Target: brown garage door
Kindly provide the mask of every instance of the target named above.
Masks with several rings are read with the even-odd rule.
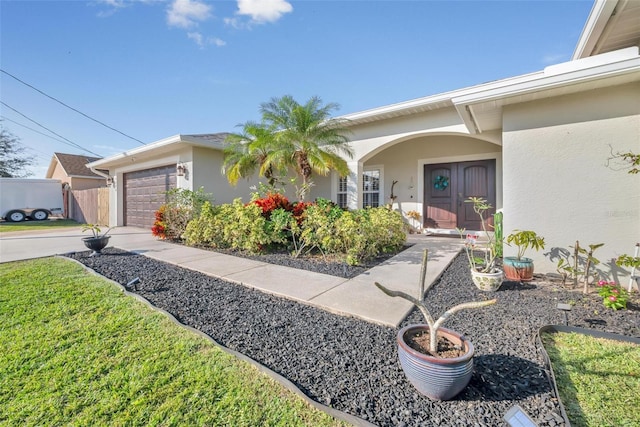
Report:
[[[165,192],[176,187],[176,165],[166,166],[138,171],[124,174],[124,207],[125,225],[147,228],[152,228],[155,218],[155,212],[165,201]]]

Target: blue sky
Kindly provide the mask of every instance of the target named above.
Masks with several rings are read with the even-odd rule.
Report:
[[[355,112],[540,70],[545,66],[569,60],[591,8],[593,0],[551,1],[302,1],[268,0],[209,1],[199,0],[17,1],[0,0],[0,61],[1,69],[72,107],[146,144],[177,134],[211,133],[236,130],[236,124],[259,119],[259,104],[288,93],[302,103],[314,95],[341,105],[337,115]],[[17,136],[37,159],[33,177],[43,178],[53,152],[86,154],[28,120],[26,116],[88,150],[105,157],[142,145],[70,110],[0,72],[1,101],[25,116],[1,104],[2,126]]]

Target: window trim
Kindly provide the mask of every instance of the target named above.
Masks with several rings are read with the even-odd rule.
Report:
[[[374,191],[369,191],[365,192],[364,187],[364,176],[366,172],[377,171],[379,175],[379,184],[377,192],[378,194],[378,206],[376,207],[384,206],[384,169],[383,165],[370,165],[363,167],[363,174],[360,180],[360,189],[362,192],[362,199],[360,204],[363,209],[364,207],[364,197],[365,193],[370,194],[377,193]]]

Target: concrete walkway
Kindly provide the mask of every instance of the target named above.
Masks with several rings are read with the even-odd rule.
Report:
[[[376,281],[391,289],[401,290],[417,297],[421,258],[424,248],[429,248],[429,260],[427,272],[427,284],[438,277],[462,247],[460,239],[455,238],[409,235],[409,241],[415,245],[400,254],[354,278],[348,279],[265,263],[170,243],[158,240],[152,236],[149,230],[131,227],[119,227],[111,230],[110,246],[137,253],[232,282],[237,283],[324,309],[342,315],[349,315],[389,326],[397,326],[412,309],[412,305],[403,299],[387,297],[373,285]],[[13,232],[0,234],[0,263],[49,256],[87,250],[80,238],[88,236],[78,228],[74,227],[40,231]]]

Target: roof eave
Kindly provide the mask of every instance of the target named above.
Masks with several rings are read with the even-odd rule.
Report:
[[[50,162],[45,176],[48,177],[52,176],[55,169],[55,165],[56,163],[60,163],[58,157],[57,159],[57,155],[54,153]]]
[[[534,80],[513,84],[509,84],[486,90],[476,91],[467,95],[457,97],[452,100],[455,105],[476,103],[499,99],[544,90],[558,86],[567,85],[589,80],[600,79],[614,75],[640,71],[640,56],[637,56],[638,48],[627,48],[636,52],[636,56],[621,61],[599,64],[592,67],[574,70],[548,75],[544,74]]]
[[[534,80],[512,84],[508,84],[489,89],[476,91],[472,93],[452,99],[457,111],[471,134],[482,133],[482,125],[478,123],[473,115],[473,108],[479,104],[504,100],[510,98],[539,93],[557,88],[635,73],[640,73],[640,56],[638,56],[638,48],[626,48],[624,54],[636,54],[626,59],[603,63],[584,68],[564,70],[560,65],[555,67],[548,67],[543,75]],[[601,56],[613,57],[616,52],[612,52]],[[582,61],[590,61],[596,58],[589,58]]]
[[[607,24],[618,4],[618,0],[596,0],[583,29],[575,50],[571,59],[575,60],[591,56],[595,47],[603,34]]]
[[[87,167],[94,171],[97,168],[107,168],[118,163],[122,160],[141,155],[142,154],[172,145],[186,144],[191,145],[217,149],[224,149],[223,145],[220,143],[208,141],[188,135],[179,134],[148,144],[144,146],[125,151],[116,155],[87,164]]]
[[[405,115],[412,114],[418,111],[427,111],[450,107],[454,107],[453,99],[471,93],[507,84],[512,84],[517,82],[528,81],[536,79],[543,72],[535,72],[481,84],[443,93],[385,106],[340,116],[338,118],[346,121],[346,125],[355,125]]]

